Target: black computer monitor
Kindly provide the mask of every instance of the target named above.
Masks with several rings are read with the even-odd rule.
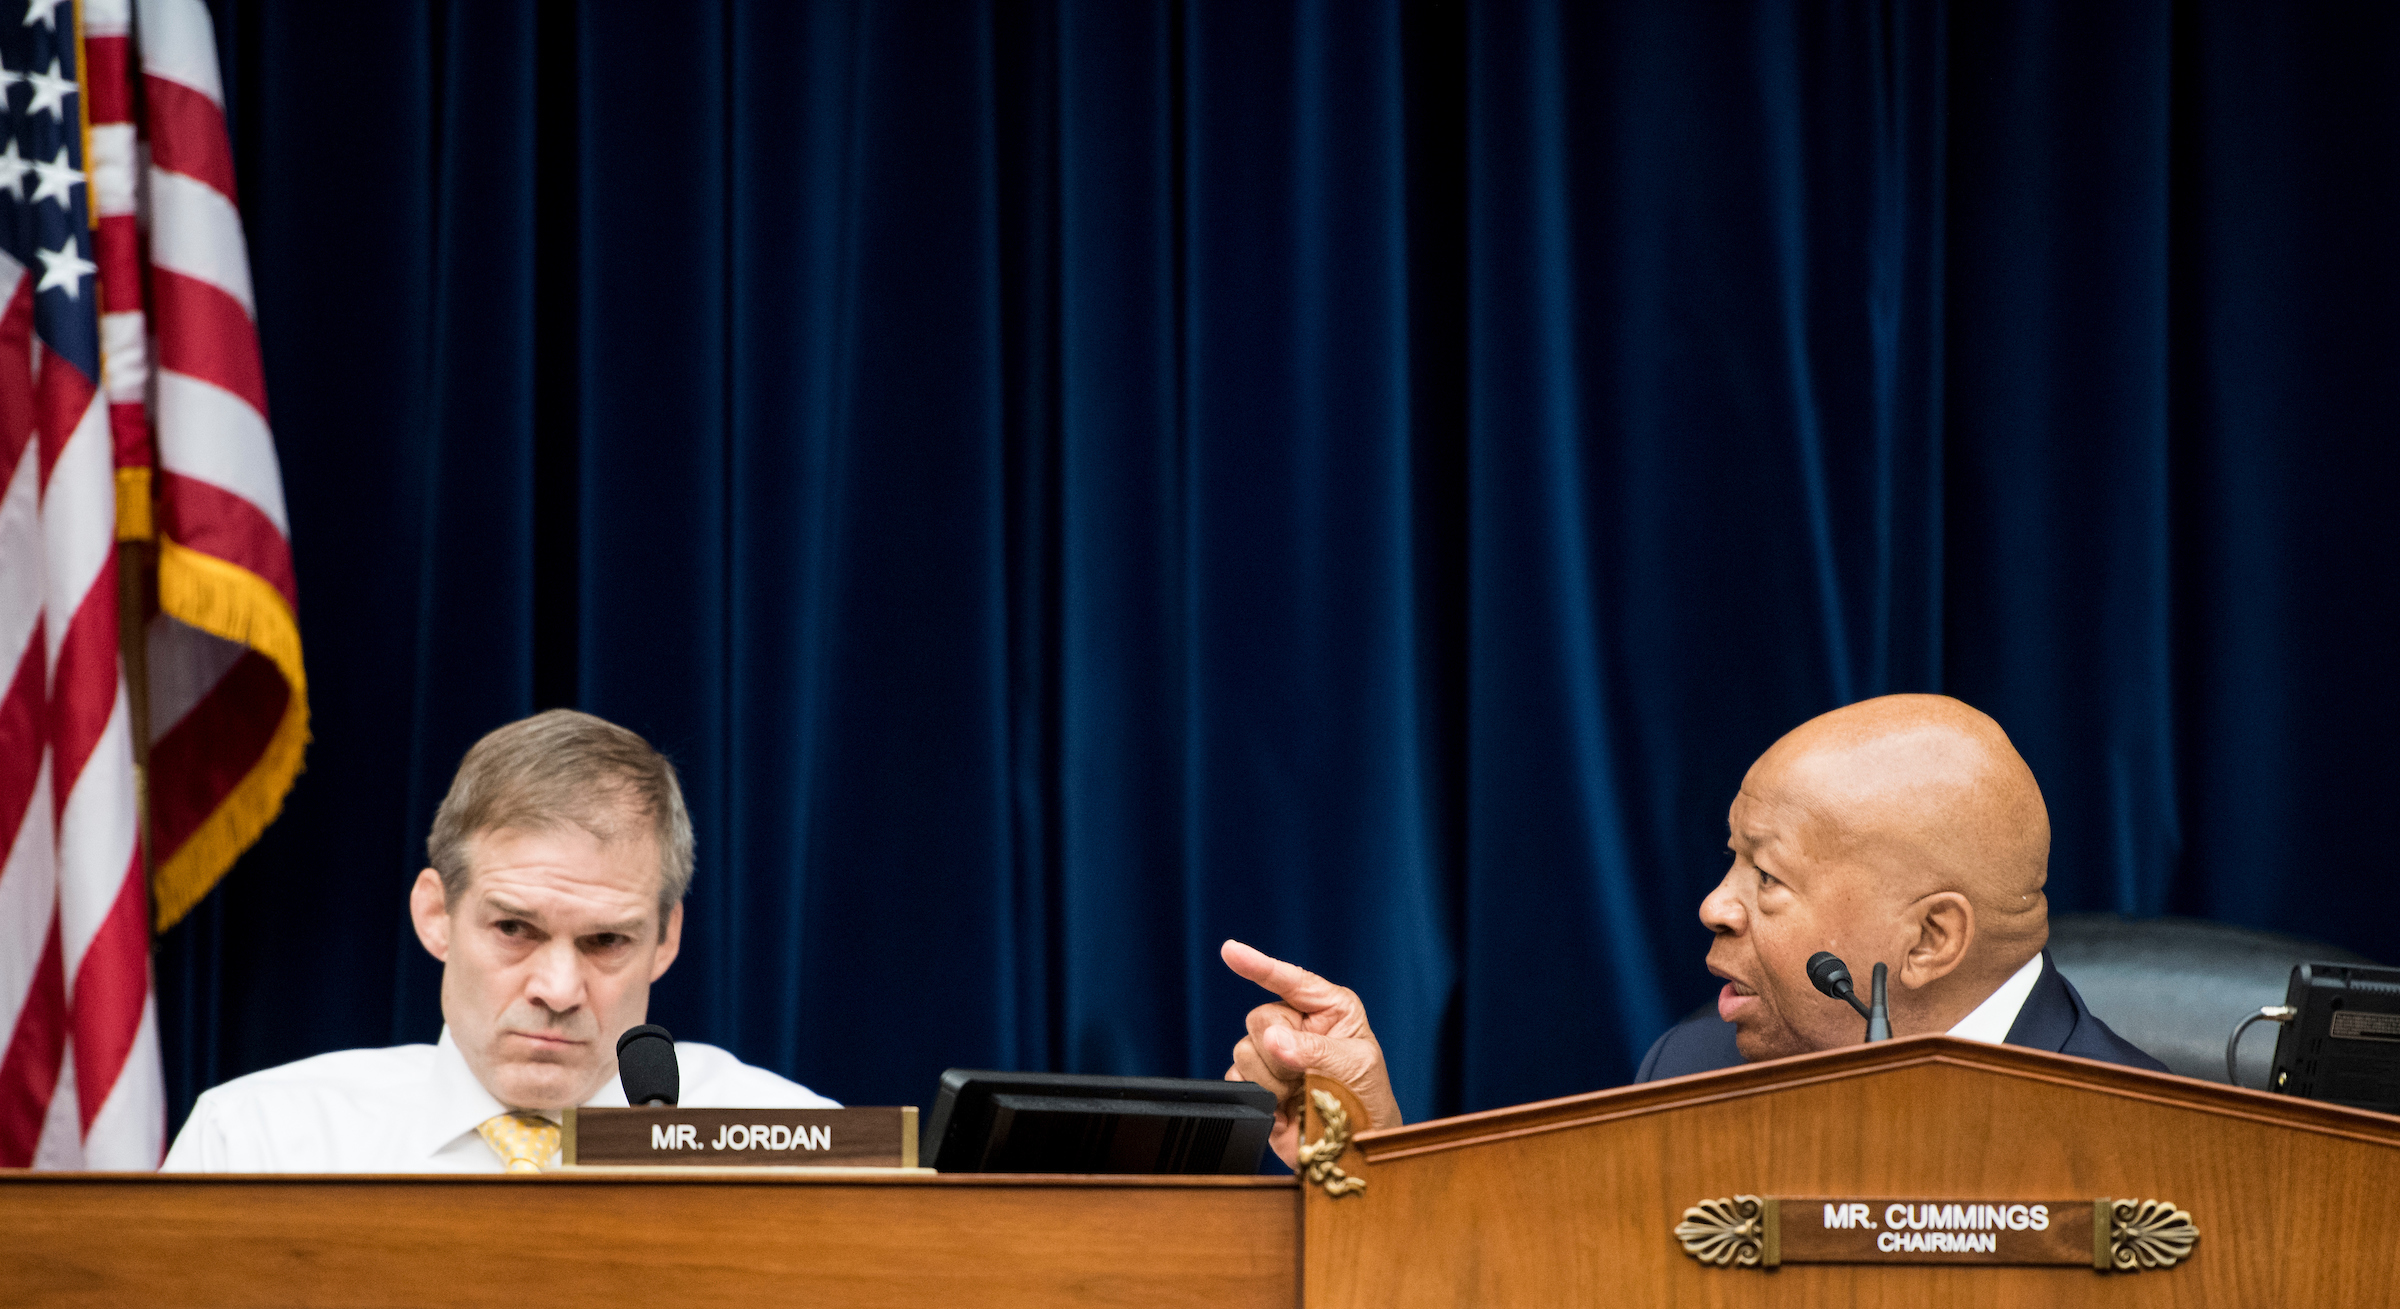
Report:
[[[2278,1035],[2269,1081],[2270,1089],[2287,1094],[2389,1113],[2400,1113],[2400,968],[2310,962],[2293,968],[2285,1003],[2297,1011]]]
[[[1257,1173],[1273,1124],[1276,1097],[1254,1083],[1219,1080],[1121,1077],[951,1069],[943,1075],[932,1110],[922,1129],[920,1157],[942,1172],[997,1173],[1245,1174]]]

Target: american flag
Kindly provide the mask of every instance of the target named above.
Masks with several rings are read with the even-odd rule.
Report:
[[[298,768],[308,732],[288,528],[267,410],[211,20],[202,0],[22,0],[0,4],[0,467],[0,654],[12,672],[0,715],[0,1019],[0,1166],[152,1168],[163,1154],[164,1100],[149,963],[150,932],[187,912],[276,814]],[[146,754],[153,870],[147,867],[137,756]],[[120,658],[120,603],[139,626]]]

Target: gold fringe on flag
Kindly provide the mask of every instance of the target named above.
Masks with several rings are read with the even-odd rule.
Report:
[[[162,533],[158,539],[158,603],[162,613],[198,629],[256,651],[276,665],[290,691],[283,716],[260,758],[178,850],[157,865],[152,888],[156,930],[172,926],[206,894],[277,816],[300,769],[309,739],[306,683],[296,618],[279,591],[251,571],[177,543]]]

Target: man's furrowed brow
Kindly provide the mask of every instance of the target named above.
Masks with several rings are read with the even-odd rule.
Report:
[[[513,903],[501,896],[494,894],[487,894],[484,898],[484,903],[491,912],[500,917],[523,919],[530,922],[538,923],[540,917],[536,912]]]
[[[537,912],[515,904],[504,897],[495,894],[485,896],[485,905],[495,915],[502,918],[520,919],[541,927],[548,927]],[[580,937],[613,933],[636,937],[651,926],[646,916],[637,916],[629,919],[585,927],[573,934]]]

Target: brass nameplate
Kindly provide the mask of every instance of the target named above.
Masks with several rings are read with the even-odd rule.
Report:
[[[1793,1263],[2087,1266],[2104,1272],[2170,1267],[2188,1256],[2199,1234],[2188,1212],[2156,1200],[1962,1200],[1915,1197],[1737,1196],[1702,1201],[1686,1210],[1673,1232],[1687,1253],[1709,1265],[1770,1267]]]
[[[651,1166],[916,1167],[919,1111],[911,1106],[826,1109],[622,1108],[568,1109],[562,1125],[562,1162],[571,1166]]]

